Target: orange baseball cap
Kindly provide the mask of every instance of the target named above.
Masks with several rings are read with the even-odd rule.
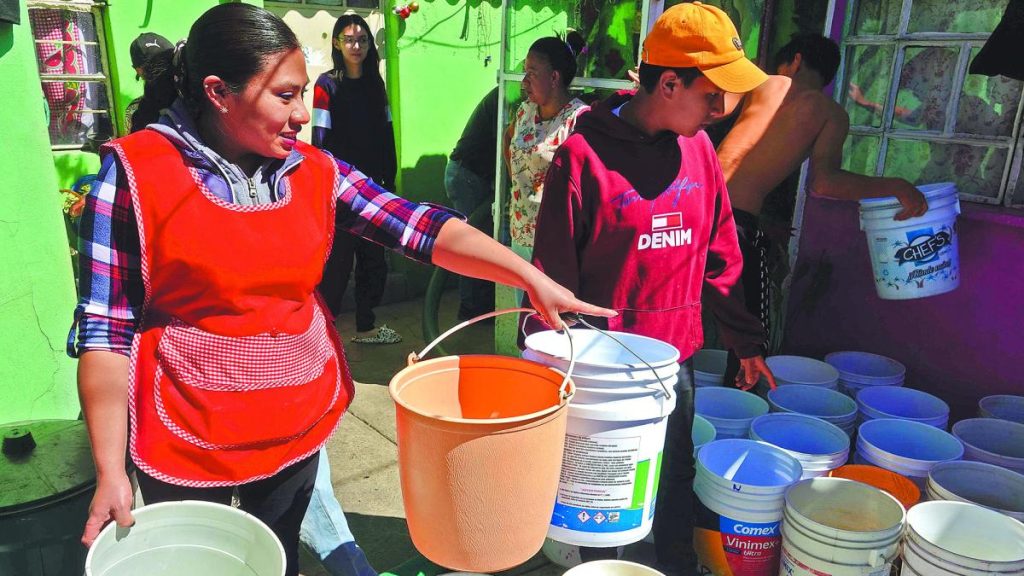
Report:
[[[749,92],[767,80],[767,75],[745,56],[738,32],[727,14],[717,7],[705,5],[700,2],[687,2],[670,7],[659,17],[645,39],[641,59],[646,64],[672,68],[696,67],[713,83],[724,91],[735,93]]]

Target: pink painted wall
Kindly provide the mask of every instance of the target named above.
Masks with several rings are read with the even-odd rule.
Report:
[[[907,366],[907,385],[936,394],[952,406],[951,422],[974,415],[979,397],[1000,393],[1024,394],[1024,213],[964,203],[959,223],[962,284],[956,291],[918,300],[888,301],[877,298],[864,234],[859,230],[857,203],[808,198],[789,307],[783,352],[820,358],[835,350],[861,350],[891,356]],[[832,272],[826,285],[821,279],[829,263]]]

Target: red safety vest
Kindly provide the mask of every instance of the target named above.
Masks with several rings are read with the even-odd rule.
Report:
[[[200,487],[235,485],[268,477],[317,451],[326,442],[354,395],[352,380],[329,312],[315,293],[330,246],[334,229],[336,168],[330,158],[314,148],[298,144],[305,159],[278,184],[287,193],[280,202],[255,206],[234,205],[212,195],[172,143],[155,131],[144,130],[110,143],[121,161],[132,196],[139,232],[145,301],[140,327],[133,340],[129,369],[130,449],[133,460],[147,475],[172,484]]]

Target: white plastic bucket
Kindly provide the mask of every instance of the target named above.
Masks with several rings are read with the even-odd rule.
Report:
[[[693,452],[695,459],[701,447],[714,440],[716,436],[716,431],[713,425],[705,418],[698,414],[694,415],[691,435],[693,446]]]
[[[1014,422],[1024,424],[1024,396],[1010,395],[993,395],[982,398],[979,402],[979,416],[987,418],[995,418]]]
[[[618,368],[604,368],[586,367],[583,374],[576,374],[578,367],[574,367],[574,371],[572,376],[574,383],[579,382],[584,386],[589,388],[655,385],[659,385],[659,377],[663,380],[677,376],[679,369],[679,364],[671,364],[663,366],[655,367],[653,371],[645,367],[641,368],[622,367]],[[556,368],[563,371],[568,370],[568,360],[551,356],[531,349],[524,349],[521,354],[521,358]]]
[[[620,372],[624,370],[647,370],[651,367],[655,368],[675,366],[673,373],[677,370],[680,353],[674,346],[653,338],[621,332],[603,331],[615,337],[615,340],[595,330],[583,329],[570,329],[576,358],[576,366],[573,374],[585,376],[595,374],[600,375],[610,372]],[[524,347],[548,358],[541,363],[564,370],[568,369],[571,348],[564,335],[557,331],[547,330],[531,334],[525,338]],[[623,344],[643,359],[646,364],[625,348]]]
[[[841,478],[814,478],[802,481],[792,486],[785,495],[786,505],[782,527],[782,556],[780,574],[791,576],[888,576],[892,561],[897,557],[905,520],[904,507],[889,494],[866,484]]]
[[[669,398],[663,394],[598,404],[570,404],[561,474],[548,537],[559,542],[581,546],[611,547],[629,544],[641,540],[651,529],[667,420],[676,403],[675,396]]]
[[[729,387],[707,387],[695,389],[695,412],[705,418],[716,428],[716,439],[735,438],[746,438],[749,433],[750,424],[753,419],[769,412],[769,406],[765,401],[754,394]]]
[[[610,560],[599,560],[583,563],[565,572],[563,576],[664,576],[662,573],[652,568],[636,563],[620,560]]]
[[[943,430],[924,424],[907,420],[893,419],[878,419],[865,422],[859,426],[856,446],[857,450],[855,462],[874,465],[908,477],[923,490],[925,486],[928,473],[933,466],[941,462],[961,459],[964,454],[964,447],[958,439]]]
[[[825,356],[824,361],[836,368],[840,376],[840,389],[847,388],[854,391],[870,386],[902,386],[905,379],[906,369],[903,364],[891,358],[877,354],[857,351],[837,351]]]
[[[902,576],[984,576],[1024,574],[1024,524],[1005,515],[968,503],[944,501],[934,501],[915,505],[907,514],[908,527],[904,543]]]
[[[950,182],[919,187],[929,201],[929,209],[924,215],[902,221],[892,219],[903,208],[893,197],[860,200],[860,225],[866,236],[878,296],[883,299],[900,300],[925,297],[949,292],[959,286],[960,278],[957,225],[956,219],[960,212],[956,186]]]
[[[245,576],[281,576],[285,573],[286,561],[283,547],[272,531],[254,516],[226,505],[197,501],[178,501],[153,504],[134,510],[135,525],[124,529],[113,523],[104,528],[87,554],[85,576],[167,576],[185,574],[192,576],[222,576],[226,574]]]
[[[844,431],[848,436],[852,436],[856,428],[857,412],[857,404],[853,399],[837,391],[815,386],[797,385],[786,385],[767,392],[767,398],[773,412],[790,412],[815,417],[835,425]]]
[[[782,450],[766,443],[743,439],[728,439],[713,441],[703,447],[697,457],[697,470],[693,489],[698,498],[694,538],[701,574],[759,576],[774,576],[778,568],[781,536],[780,527],[785,502],[784,495],[789,486],[798,481],[802,472],[799,462]]]
[[[948,404],[935,396],[922,391],[902,387],[882,386],[862,389],[858,392],[856,399],[861,420],[864,421],[882,418],[895,418],[919,422],[946,430],[950,411]]]
[[[727,368],[728,354],[727,350],[707,349],[702,349],[695,352],[692,358],[694,375],[694,383],[695,387],[715,386],[722,386],[724,383],[724,376]]]
[[[839,372],[832,366],[822,361],[807,357],[788,355],[779,355],[766,358],[766,362],[775,377],[776,381],[779,385],[806,385],[823,387],[834,390],[838,389]]]
[[[768,443],[782,449],[799,461],[803,471],[801,479],[825,476],[832,470],[847,463],[851,439],[843,431],[834,425],[814,417],[792,413],[770,413],[753,419],[750,429],[750,438]]]
[[[1024,425],[1004,420],[989,418],[975,418],[960,421],[953,425],[952,432],[964,445],[964,459],[985,462],[1006,468],[1024,474]]]
[[[971,461],[952,461],[938,464],[930,470],[926,491],[929,500],[947,500],[973,503],[1002,513],[1024,522],[1024,475],[988,463]]]

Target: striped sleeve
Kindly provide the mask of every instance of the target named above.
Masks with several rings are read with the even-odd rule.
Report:
[[[330,110],[330,105],[332,81],[330,77],[326,74],[321,74],[318,78],[314,86],[312,120],[312,135],[311,142],[314,146],[322,147],[326,139],[327,131],[332,130],[332,122]]]
[[[360,236],[420,262],[430,263],[435,241],[444,223],[457,215],[442,208],[408,201],[386,190],[344,161],[334,159],[338,169],[338,177],[336,183],[337,221],[338,231],[345,231]]]
[[[68,338],[67,349],[69,356],[76,357],[86,350],[107,350],[128,355],[144,298],[144,291],[140,267],[140,252],[138,230],[129,189],[113,154],[108,154],[103,161],[98,175],[87,197],[79,225],[79,274],[80,296]]]

